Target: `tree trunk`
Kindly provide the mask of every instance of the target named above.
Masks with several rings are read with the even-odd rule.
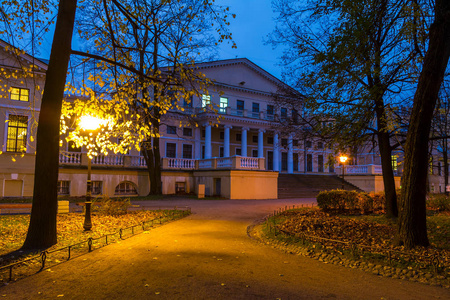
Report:
[[[448,142],[446,137],[444,140],[443,154],[443,158],[444,176],[444,183],[445,194],[448,195],[449,193],[447,190],[447,186],[449,182],[448,183],[449,177],[449,173],[448,154]]]
[[[436,0],[435,13],[435,19],[430,28],[429,46],[425,57],[422,71],[419,78],[418,85],[414,98],[414,102],[405,147],[405,164],[402,182],[402,195],[400,203],[400,213],[398,239],[399,243],[409,248],[420,245],[429,246],[426,224],[426,185],[428,165],[428,144],[432,118],[440,88],[448,62],[450,54],[450,0]]]
[[[382,170],[384,187],[385,195],[385,211],[386,217],[390,218],[394,218],[398,217],[397,195],[396,194],[395,182],[392,165],[392,154],[390,144],[389,135],[387,132],[379,131],[378,135],[379,147],[381,158]]]
[[[77,0],[60,0],[58,14],[50,57],[43,94],[37,133],[33,202],[28,232],[22,249],[45,249],[57,243],[56,219],[57,211],[57,187],[59,160],[59,135],[60,117],[66,77],[70,54]]]
[[[160,144],[160,139],[159,137],[155,137],[153,146],[154,152],[154,163],[155,161],[154,168],[154,176],[155,190],[155,194],[162,194],[162,186],[161,165]],[[159,133],[159,123],[158,123],[155,128]]]

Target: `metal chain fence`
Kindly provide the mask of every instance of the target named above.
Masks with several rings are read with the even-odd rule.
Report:
[[[286,206],[276,210],[272,213],[266,216],[266,225],[269,232],[275,236],[283,235],[285,237],[294,239],[297,242],[304,246],[311,246],[315,243],[318,243],[325,252],[342,255],[346,251],[355,258],[363,257],[365,254],[375,257],[379,260],[387,261],[388,265],[391,266],[396,262],[400,264],[410,264],[412,263],[420,268],[432,268],[436,274],[449,268],[449,266],[444,265],[445,259],[438,254],[430,255],[425,255],[389,249],[384,249],[377,247],[360,244],[334,239],[330,239],[303,233],[293,233],[280,229],[278,225],[275,223],[275,219],[270,220],[271,217],[275,217],[288,210],[304,207],[308,207],[308,205],[302,206]],[[310,206],[313,207],[314,203]]]
[[[5,266],[0,267],[0,282],[8,282],[40,272],[47,268],[64,262],[76,257],[93,251],[115,242],[131,237],[150,229],[156,225],[161,225],[165,223],[183,218],[191,213],[191,207],[171,207],[170,210],[164,211],[164,214],[157,217],[129,227],[121,228],[118,231],[94,238],[91,237],[84,241],[67,246],[52,250],[46,250],[37,255]],[[158,207],[158,211],[164,208]]]

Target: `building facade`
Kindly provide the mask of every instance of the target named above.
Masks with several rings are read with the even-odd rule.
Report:
[[[280,121],[291,120],[296,123],[297,114],[302,114],[301,109],[284,106],[276,101],[278,92],[289,87],[279,80],[247,59],[232,59],[198,64],[197,69],[213,81],[208,93],[195,97],[191,101],[178,104],[182,111],[168,111],[161,123],[160,130],[161,137],[160,144],[163,194],[188,193],[198,193],[199,186],[204,186],[206,196],[215,195],[232,199],[277,199],[277,174],[282,173],[341,175],[343,169],[336,163],[335,150],[328,147],[321,141],[298,138],[299,126],[293,126],[293,131],[281,130],[276,126]],[[0,138],[2,145],[0,160],[0,197],[30,197],[33,192],[35,148],[35,136],[38,120],[42,90],[44,85],[46,64],[26,54],[15,56],[1,49],[2,86],[0,104]],[[148,195],[150,184],[144,158],[135,150],[125,155],[120,154],[100,155],[92,159],[93,195],[122,196]],[[74,148],[69,142],[61,144],[58,190],[61,196],[83,196],[86,192],[87,166],[88,160],[85,149]],[[374,151],[362,153],[350,165],[345,166],[345,179],[366,191],[378,191],[383,188],[379,155]],[[34,66],[32,75],[21,73],[21,64]],[[193,116],[196,125],[185,125],[186,116]],[[302,101],[302,95],[296,94],[295,101]],[[440,177],[436,184],[443,191]],[[7,75],[16,72],[15,76]],[[8,45],[3,43],[2,48]]]

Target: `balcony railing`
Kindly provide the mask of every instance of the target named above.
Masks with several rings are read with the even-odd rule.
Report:
[[[197,170],[220,169],[253,170],[265,170],[265,159],[261,158],[235,156],[231,157],[204,159],[198,160],[194,159],[174,158],[162,158],[162,169],[169,170]],[[135,168],[146,168],[146,163],[144,157],[140,156],[120,155],[100,155],[92,158],[92,164],[98,166],[124,167]],[[59,159],[60,165],[86,166],[88,162],[88,158],[86,153],[68,152],[60,152]]]
[[[382,175],[382,170],[381,165],[346,165],[345,168],[345,175]],[[335,166],[335,173],[339,175],[343,174],[342,173],[342,168],[341,166],[337,166],[336,168]]]
[[[253,170],[265,170],[265,159],[263,158],[244,157],[238,156],[232,156],[234,157],[218,158],[204,159],[198,160],[192,159],[170,158],[163,158],[163,169],[173,169],[196,170],[214,170],[218,169]]]
[[[146,168],[145,158],[141,156],[121,155],[102,155],[102,154],[92,158],[92,164],[99,166],[125,167],[131,167]],[[88,158],[86,153],[71,152],[63,151],[59,153],[59,161],[60,165],[87,165],[88,161]]]

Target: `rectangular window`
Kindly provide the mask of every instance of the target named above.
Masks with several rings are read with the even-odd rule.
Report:
[[[323,155],[318,155],[318,172],[324,172],[324,159]]]
[[[81,151],[81,147],[76,147],[76,145],[74,141],[69,141],[68,144],[68,151],[71,152],[75,152],[80,153]]]
[[[219,157],[224,157],[224,147],[220,147],[219,150]]]
[[[220,104],[219,111],[222,114],[226,114],[226,110],[228,106],[228,98],[222,97],[220,97],[220,101],[219,106]]]
[[[258,143],[258,135],[253,135],[252,138],[252,142],[254,143]]]
[[[240,156],[242,152],[241,153],[241,148],[236,148],[235,151],[235,155]]]
[[[272,105],[267,105],[267,115],[274,115],[274,106]]]
[[[258,150],[252,150],[252,157],[257,158],[258,156]]]
[[[177,134],[177,130],[176,126],[167,126],[167,134]]]
[[[293,142],[293,146],[296,146],[296,148],[299,144],[299,140],[294,139]]]
[[[205,159],[205,147],[203,144],[202,149],[201,155],[202,159]]]
[[[236,141],[238,142],[242,140],[242,134],[240,133],[236,133]]]
[[[397,155],[396,157],[396,155],[392,155],[391,157],[392,167],[393,171],[397,171],[398,167]],[[431,165],[432,167],[432,164]]]
[[[274,138],[272,137],[267,137],[267,144],[273,145],[274,141]]]
[[[202,94],[202,107],[205,108],[206,106],[211,104],[211,96],[209,95]]]
[[[286,120],[287,118],[287,108],[281,108],[281,111],[280,116],[282,120]]]
[[[293,120],[294,124],[297,124],[298,122],[298,111],[296,109],[292,109],[292,122]]]
[[[70,195],[70,181],[58,181],[57,186],[57,194],[60,195]]]
[[[91,194],[94,195],[99,195],[103,194],[102,191],[102,181],[92,181],[92,189]]]
[[[244,101],[242,100],[237,100],[236,105],[236,109],[242,111],[244,110]]]
[[[311,148],[312,146],[312,145],[311,141],[306,141],[305,144],[306,149],[307,148]]]
[[[183,136],[187,136],[191,137],[193,132],[192,129],[193,128],[183,128]]]
[[[282,140],[281,138],[281,145],[284,147],[288,146],[287,145],[287,139],[283,138]]]
[[[166,157],[169,158],[176,158],[176,143],[167,143],[166,146]]]
[[[224,140],[224,133],[222,130],[219,134],[220,136],[218,137],[222,140]]]
[[[317,146],[318,148],[319,149],[323,149],[324,147],[323,146],[323,142],[318,142]]]
[[[307,170],[305,171],[309,172],[312,172],[313,170],[313,163],[312,154],[307,154],[307,165],[306,163]]]
[[[22,88],[11,87],[10,98],[11,100],[28,102],[29,100],[29,91],[28,89]]]
[[[27,137],[27,133],[28,117],[19,115],[10,115],[8,121],[7,144],[6,151],[11,152],[22,152],[26,151]]]
[[[186,159],[192,159],[192,150],[193,148],[191,144],[183,144],[183,158]]]
[[[193,107],[193,97],[189,98],[191,99],[186,99],[185,97],[184,101],[184,105],[182,106],[190,108]]]

